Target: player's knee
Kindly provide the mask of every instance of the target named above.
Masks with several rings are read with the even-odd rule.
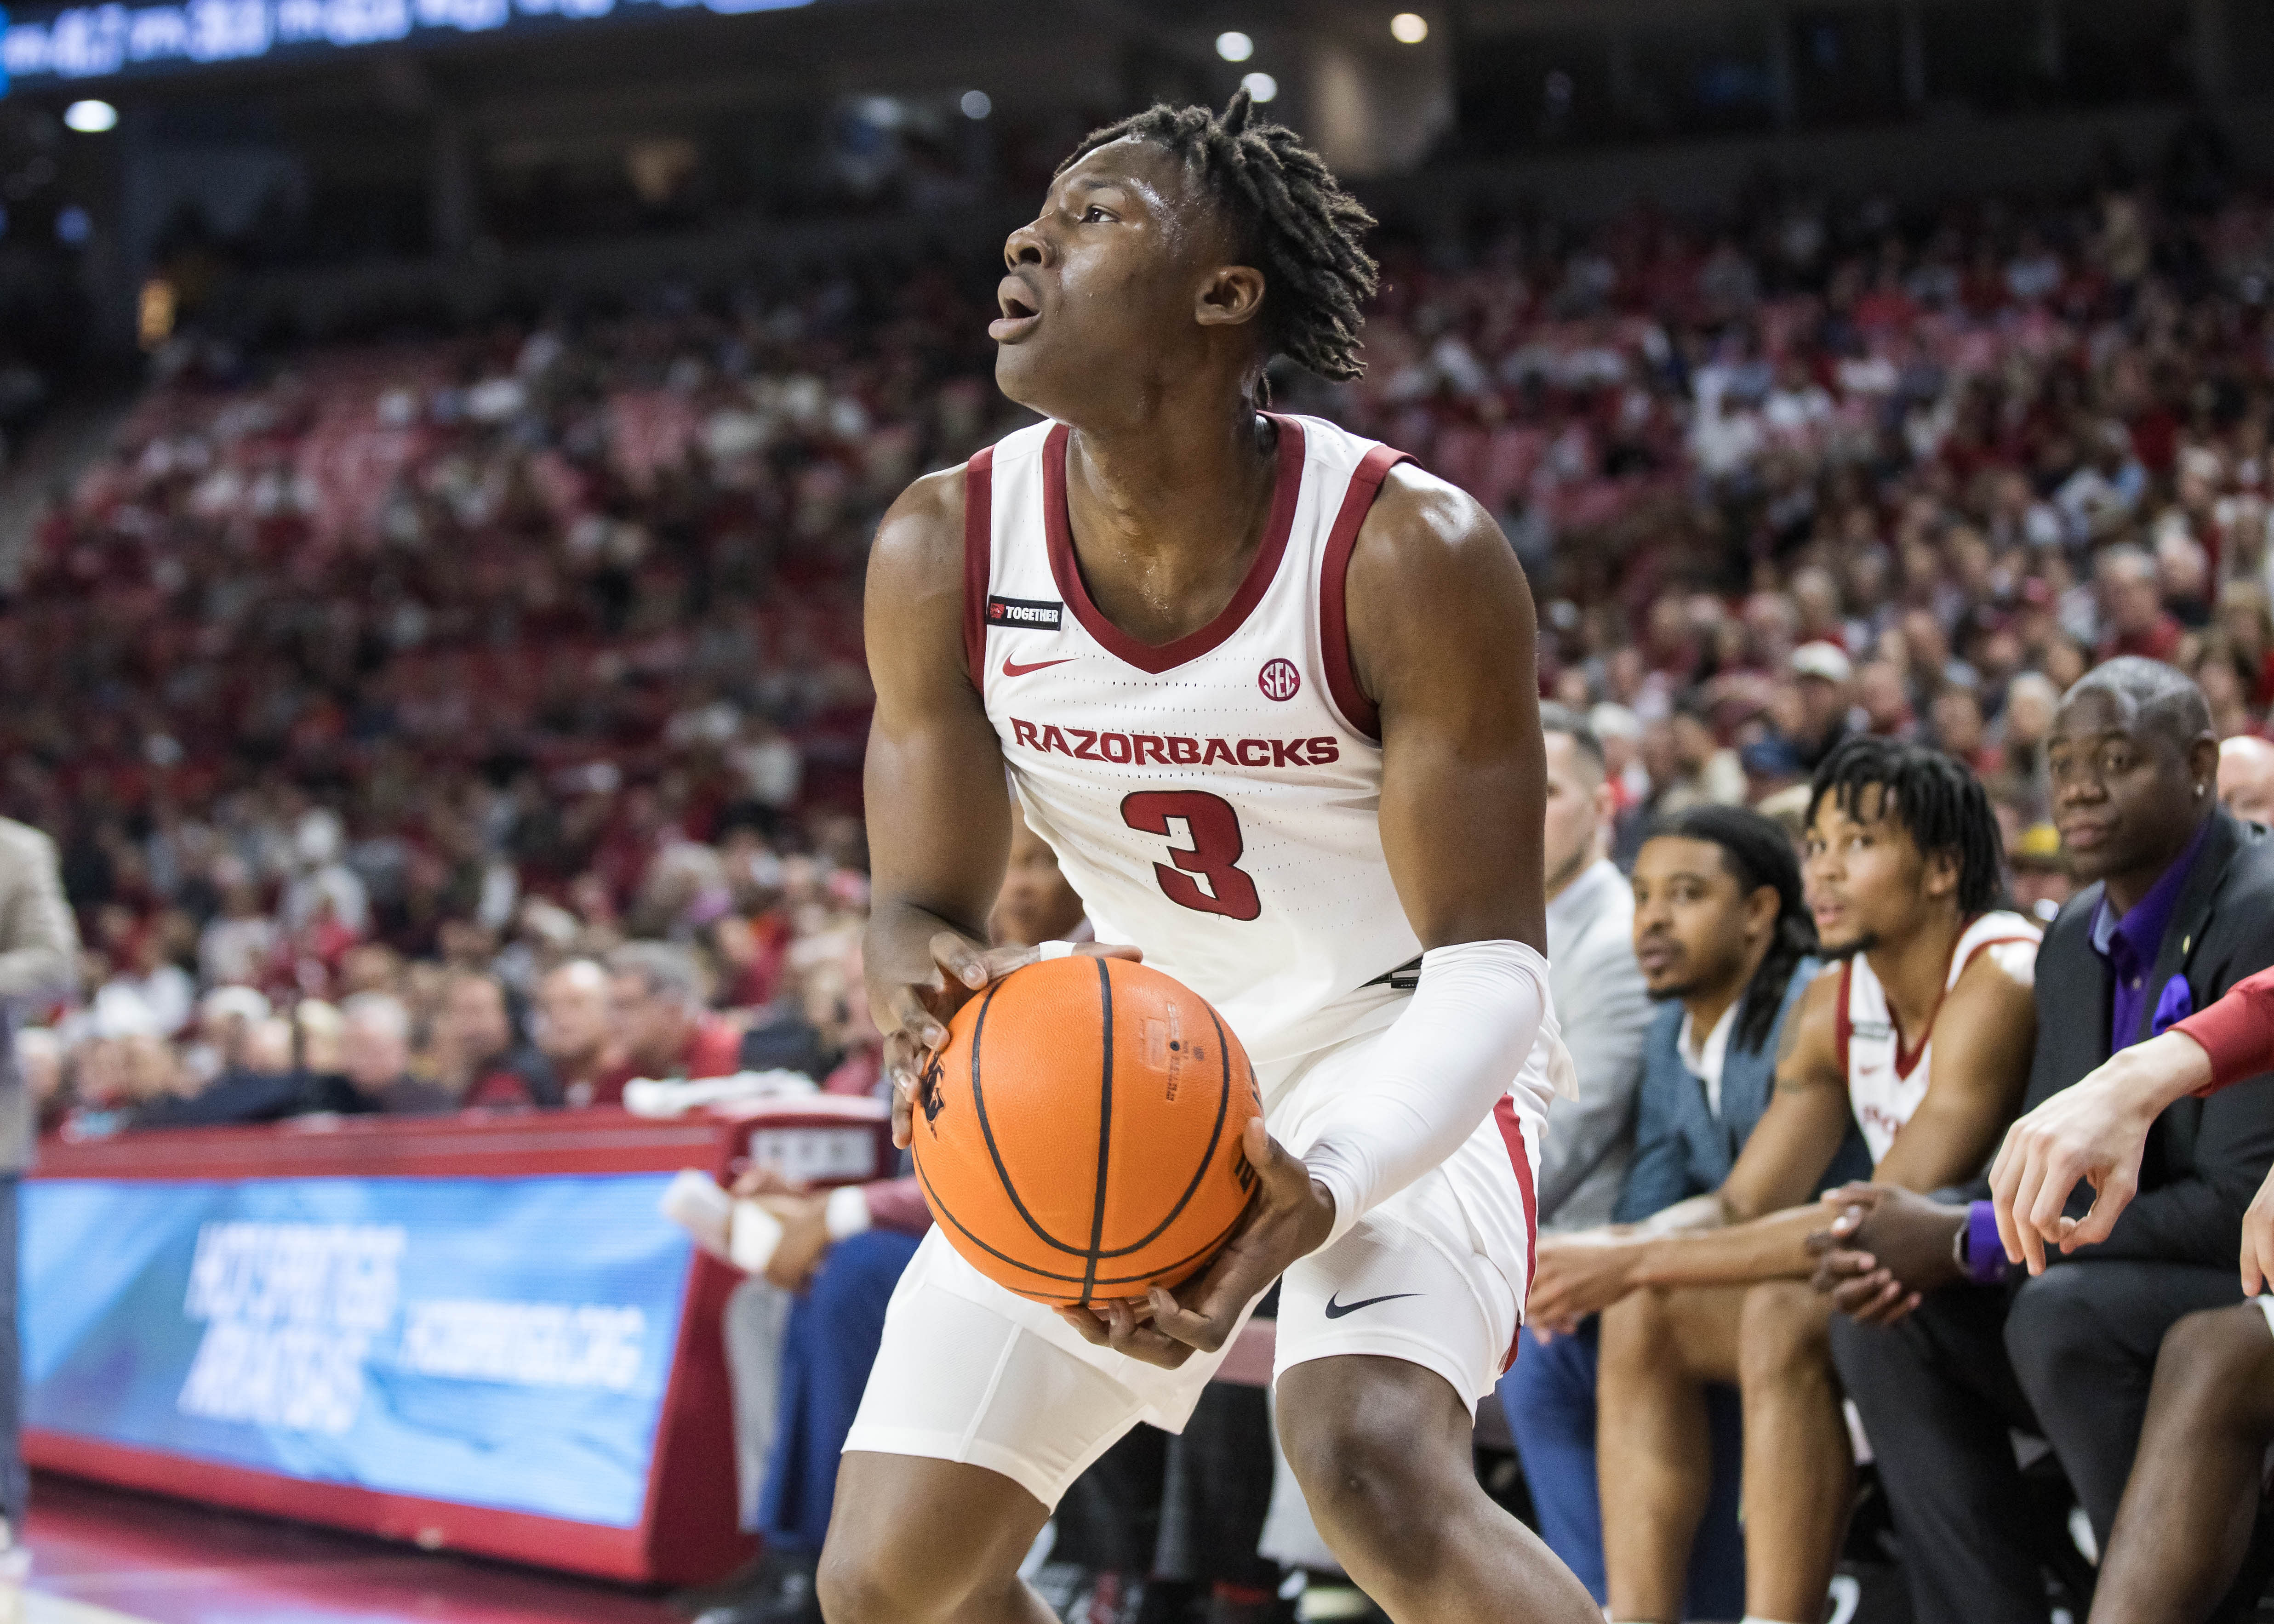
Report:
[[[1314,1518],[1346,1560],[1357,1556],[1375,1570],[1426,1563],[1442,1526],[1442,1485],[1436,1481],[1433,1453],[1417,1446],[1417,1430],[1387,1405],[1383,1413],[1344,1416],[1330,1425],[1283,1430],[1283,1443]]]
[[[2263,1411],[2270,1408],[2263,1395],[2274,1386],[2274,1340],[2263,1314],[2255,1303],[2195,1312],[2180,1319],[2164,1337],[2154,1376],[2157,1402],[2188,1414],[2222,1415],[2248,1408]]]
[[[1645,1288],[1633,1291],[1601,1313],[1599,1339],[1600,1380],[1608,1381],[1646,1370],[1660,1357],[1669,1320],[1666,1292],[1656,1288]]]
[[[1739,1368],[1741,1385],[1751,1392],[1787,1386],[1797,1380],[1828,1379],[1831,1372],[1828,1323],[1809,1286],[1796,1282],[1773,1282],[1754,1287],[1745,1296],[1740,1316]]]
[[[816,1576],[817,1595],[826,1624],[922,1624],[939,1598],[939,1587],[894,1551],[892,1542],[846,1542],[835,1538],[833,1530],[818,1565]]]

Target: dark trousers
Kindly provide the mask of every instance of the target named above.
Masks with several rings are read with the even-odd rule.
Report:
[[[794,1302],[785,1331],[778,1426],[759,1498],[759,1529],[772,1547],[818,1553],[826,1536],[840,1456],[877,1352],[889,1298],[919,1242],[912,1237],[872,1229],[832,1246],[804,1294]]]
[[[2063,1263],[2012,1289],[1954,1287],[1931,1295],[1916,1312],[1891,1329],[1874,1329],[1836,1317],[1830,1330],[1834,1363],[1864,1420],[1901,1540],[1916,1624],[2046,1624],[2050,1613],[2008,1430],[2017,1428],[2046,1437],[2104,1548],[2136,1451],[2157,1351],[2169,1326],[2186,1313],[2240,1300],[2235,1272],[2177,1264],[2090,1260]]]
[[[0,1174],[0,1514],[12,1524],[16,1543],[23,1543],[23,1522],[28,1502],[28,1475],[21,1447],[23,1381],[20,1351],[19,1279],[20,1266],[19,1216],[19,1177]]]
[[[1596,1451],[1599,1320],[1590,1317],[1577,1335],[1541,1342],[1526,1327],[1520,1332],[1519,1356],[1497,1388],[1530,1492],[1541,1538],[1587,1587],[1599,1604],[1608,1601]],[[1736,1619],[1744,1613],[1744,1552],[1739,1521],[1743,1432],[1740,1398],[1734,1387],[1716,1385],[1706,1391],[1713,1452],[1712,1496],[1692,1546],[1688,1579],[1687,1615],[1695,1619]]]

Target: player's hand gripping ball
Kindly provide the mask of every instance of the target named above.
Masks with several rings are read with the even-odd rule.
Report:
[[[1240,1223],[1256,1180],[1240,1146],[1246,1123],[1261,1113],[1246,1055],[1207,1001],[1164,974],[1127,960],[1078,956],[1031,964],[994,982],[957,1011],[916,1092],[913,1140],[915,1166],[932,1214],[951,1244],[980,1272],[1021,1296],[1057,1305],[1143,1297],[1151,1285],[1172,1288],[1206,1266]]]

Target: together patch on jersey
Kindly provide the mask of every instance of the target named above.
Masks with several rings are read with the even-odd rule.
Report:
[[[990,626],[1056,630],[1061,628],[1063,604],[1058,601],[1023,599],[990,594],[986,604],[986,623]]]

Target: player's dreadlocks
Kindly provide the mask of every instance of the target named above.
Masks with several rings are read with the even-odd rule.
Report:
[[[1329,382],[1355,379],[1365,370],[1357,355],[1363,305],[1376,288],[1376,263],[1362,248],[1361,235],[1376,222],[1341,186],[1321,159],[1284,124],[1252,121],[1253,100],[1242,88],[1219,116],[1202,107],[1158,105],[1088,134],[1059,166],[1058,174],[1102,145],[1129,137],[1158,143],[1192,166],[1244,237],[1239,252],[1255,258],[1268,282],[1263,312],[1268,354],[1283,354]]]
[[[1921,746],[1879,737],[1859,737],[1843,742],[1820,763],[1811,781],[1809,822],[1827,795],[1843,814],[1861,820],[1868,810],[1906,829],[1923,855],[1947,851],[1959,865],[1956,902],[1962,914],[1974,915],[1994,906],[2002,890],[2003,845],[1999,824],[1979,778],[1953,757]],[[1863,793],[1875,785],[1880,791],[1876,808],[1867,806]]]
[[[1765,885],[1776,891],[1780,906],[1767,949],[1747,984],[1730,1041],[1734,1049],[1758,1053],[1769,1041],[1797,966],[1816,950],[1817,939],[1792,842],[1781,824],[1750,808],[1709,805],[1690,808],[1651,826],[1648,838],[1669,837],[1710,842],[1721,847],[1723,863],[1746,898]]]

